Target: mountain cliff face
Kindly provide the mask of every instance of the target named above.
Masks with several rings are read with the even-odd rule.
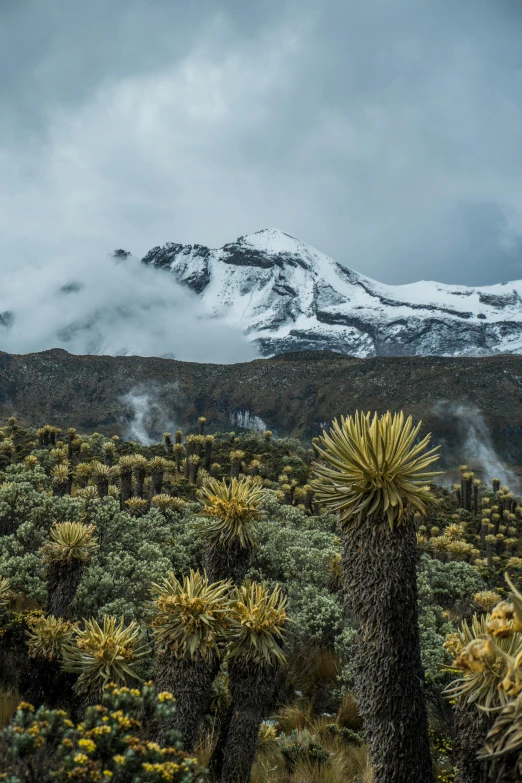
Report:
[[[358,357],[424,355],[455,356],[476,356],[500,353],[522,353],[522,281],[475,288],[445,285],[429,281],[397,286],[381,284],[345,267],[306,244],[280,231],[268,229],[239,239],[216,250],[199,245],[168,244],[151,250],[142,260],[145,265],[172,273],[178,282],[196,294],[209,314],[241,329],[265,356],[302,350],[329,349]]]

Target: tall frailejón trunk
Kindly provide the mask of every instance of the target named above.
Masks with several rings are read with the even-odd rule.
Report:
[[[152,472],[151,477],[151,497],[155,497],[154,496],[162,493],[162,489],[164,477],[164,473],[162,469],[157,469]]]
[[[55,563],[50,563],[47,568],[46,577],[48,595],[46,609],[47,614],[53,615],[58,618],[67,618],[69,608],[76,594],[83,572],[83,564],[75,560],[67,564]]]
[[[236,542],[230,546],[224,546],[217,544],[213,544],[208,546],[203,556],[203,566],[206,572],[210,582],[230,579],[235,584],[239,586],[243,582],[250,565],[251,557],[251,550],[247,548],[241,548]]]
[[[132,470],[127,468],[126,470],[122,468],[120,475],[121,506],[121,507],[125,509],[125,504],[132,496]]]
[[[488,774],[486,762],[477,759],[477,753],[483,748],[485,739],[494,719],[473,705],[456,706],[454,718],[454,735],[452,745],[452,759],[455,769],[455,783],[488,783]]]
[[[183,750],[189,753],[193,751],[203,719],[210,709],[211,695],[210,689],[219,669],[219,660],[217,656],[209,661],[200,659],[194,660],[174,657],[169,651],[159,650],[156,654],[155,664],[156,668],[156,685],[159,690],[167,690],[172,692],[176,699],[176,711],[173,717],[173,722],[168,728],[173,729],[179,732],[183,745]]]
[[[224,783],[249,783],[253,764],[257,748],[260,725],[271,709],[274,695],[277,671],[271,666],[256,667],[252,664],[246,665],[239,661],[229,663],[229,684],[231,699],[231,704],[221,730],[220,737],[212,758],[210,767],[211,779]]]
[[[424,675],[421,663],[418,618],[416,568],[418,555],[415,529],[412,522],[404,522],[391,530],[385,519],[379,524],[374,520],[369,524],[350,524],[343,533],[343,577],[347,608],[358,623],[355,657],[355,685],[359,707],[369,742],[375,783],[434,783],[428,736],[428,725],[424,689]]]

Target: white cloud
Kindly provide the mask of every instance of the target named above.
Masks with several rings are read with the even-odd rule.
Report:
[[[192,361],[224,363],[254,359],[256,352],[239,331],[208,318],[203,312],[196,298],[176,284],[171,275],[148,268],[130,256],[123,260],[90,255],[80,251],[70,258],[54,259],[51,265],[42,263],[22,272],[13,271],[4,278],[1,299],[3,312],[13,312],[13,321],[8,327],[0,327],[1,349],[14,353],[24,353],[58,347],[77,354],[94,354],[160,356]]]
[[[6,142],[0,150],[0,257],[3,270],[44,264],[50,269],[56,257],[102,258],[113,247],[124,246],[140,256],[153,246],[168,241],[217,245],[274,224],[357,270],[388,283],[430,278],[473,285],[520,277],[522,250],[522,110],[519,103],[522,6],[509,1],[402,0],[393,4],[377,0],[241,3],[236,0],[191,4],[160,1],[68,3],[66,11],[56,0],[20,2],[0,33],[0,58],[23,31],[33,43],[24,58],[12,50],[7,64],[13,88],[0,123]]]

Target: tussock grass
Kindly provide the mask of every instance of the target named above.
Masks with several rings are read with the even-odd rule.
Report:
[[[301,699],[296,702],[284,707],[273,717],[278,735],[289,734],[296,729],[313,735],[316,742],[323,746],[329,753],[329,759],[322,763],[318,763],[305,758],[300,761],[290,770],[277,740],[260,743],[252,772],[251,783],[373,783],[373,777],[365,745],[357,746],[349,744],[341,737],[328,730],[328,725],[336,722],[334,718],[321,715],[314,715],[311,700]],[[196,754],[200,764],[208,766],[217,737],[217,730],[204,733],[196,746]],[[359,726],[360,720],[353,708],[353,697],[347,697],[341,708],[344,719],[352,726]]]
[[[5,727],[9,722],[13,716],[20,701],[20,695],[18,691],[15,687],[9,687],[1,688],[0,686],[0,728]]]
[[[305,760],[299,762],[291,772],[286,767],[285,760],[279,748],[272,746],[266,749],[260,748],[253,768],[251,783],[373,783],[373,776],[369,764],[366,747],[345,746],[336,738],[329,737],[326,733],[317,731],[317,738],[330,753],[330,758],[326,763],[320,764]]]

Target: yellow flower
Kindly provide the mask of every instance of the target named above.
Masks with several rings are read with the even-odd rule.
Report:
[[[112,730],[110,726],[104,725],[102,726],[97,726],[92,729],[89,733],[95,736],[101,736],[105,734],[110,734]]]
[[[72,748],[73,747],[73,743],[70,739],[66,738],[64,739],[63,739],[61,743],[64,747],[68,748]]]
[[[26,710],[32,712],[34,712],[35,709],[33,705],[27,702],[21,701],[23,702],[20,702],[17,709],[20,710]]]
[[[78,743],[78,746],[86,750],[87,752],[92,753],[96,749],[96,745],[95,744],[92,740],[88,739],[80,739]]]
[[[158,700],[161,702],[169,701],[174,700],[174,698],[173,694],[167,691],[164,691],[159,694],[158,695]]]
[[[119,765],[123,765],[125,764],[125,760],[124,756],[120,755],[116,755],[113,757],[113,761],[117,764]]]
[[[88,758],[86,755],[82,754],[77,754],[73,759],[76,764],[85,764],[88,762]]]

